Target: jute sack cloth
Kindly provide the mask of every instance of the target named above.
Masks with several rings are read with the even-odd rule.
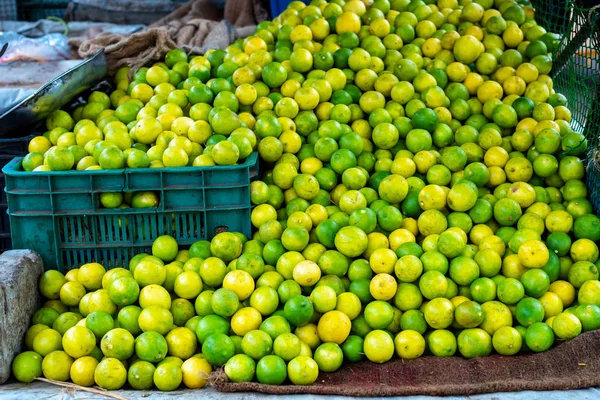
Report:
[[[383,364],[375,364],[367,361],[345,365],[338,372],[320,374],[315,384],[308,386],[284,385],[280,386],[255,383],[230,383],[222,369],[212,374],[210,379],[216,390],[224,392],[243,392],[252,391],[276,394],[305,394],[363,396],[367,397],[376,396],[425,395],[437,396],[452,395],[470,395],[486,393],[532,390],[554,390],[577,389],[600,385],[600,330],[585,333],[572,340],[563,342],[546,352],[511,356],[495,355],[468,360],[461,357],[451,357],[447,358],[428,356],[413,360],[396,360]]]
[[[209,10],[214,10],[214,6],[210,5],[208,0],[193,0],[171,14],[149,26],[146,30],[129,36],[117,35],[102,35],[89,40],[71,39],[68,43],[79,48],[78,53],[83,58],[88,58],[104,47],[107,58],[109,73],[113,74],[119,67],[128,66],[135,70],[148,64],[162,59],[169,50],[182,47],[188,54],[202,54],[210,49],[223,49],[237,39],[246,37],[254,32],[257,23],[267,18],[267,12],[261,7],[260,0],[228,0],[224,12],[225,19],[217,21],[206,18],[208,12],[208,18],[215,17]]]
[[[87,21],[103,22],[117,24],[139,24],[148,25],[170,13],[186,3],[186,0],[81,0],[71,0],[68,5],[64,17],[65,21]]]

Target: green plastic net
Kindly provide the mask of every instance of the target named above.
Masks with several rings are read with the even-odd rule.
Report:
[[[555,90],[566,96],[574,120],[573,127],[577,131],[585,133],[589,143],[589,148],[596,148],[599,142],[598,137],[600,129],[600,108],[598,104],[600,85],[600,8],[588,8],[581,6],[579,2],[571,0],[537,0],[531,2],[535,9],[537,22],[550,32],[554,32],[560,34],[562,38],[560,45],[553,56],[554,61],[552,74]]]
[[[600,125],[600,7],[587,6],[578,1],[568,0],[536,0],[531,2],[536,11],[536,21],[548,31],[560,34],[562,38],[560,45],[553,56],[553,69],[552,74],[555,90],[566,96],[573,118],[572,125],[574,129],[584,134],[587,138],[590,151],[587,175],[587,183],[592,203],[598,213],[600,210],[600,151],[599,147]]]

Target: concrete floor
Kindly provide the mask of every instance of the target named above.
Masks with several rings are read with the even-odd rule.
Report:
[[[291,395],[285,396],[256,393],[220,393],[211,388],[199,390],[182,390],[171,392],[122,390],[111,392],[129,400],[147,400],[170,399],[185,400],[189,399],[222,400],[273,400],[277,399],[294,400],[348,400],[352,398],[341,396]],[[41,382],[35,382],[31,384],[10,383],[0,386],[0,400],[26,400],[30,399],[47,400],[73,400],[94,399],[101,400],[110,398],[105,396],[70,390]],[[567,398],[571,400],[598,400],[600,396],[600,389],[596,388],[582,390],[539,392],[528,391],[515,393],[498,393],[470,396],[435,397],[429,396],[412,396],[402,397],[402,400],[432,400],[436,399],[453,400],[561,400]]]

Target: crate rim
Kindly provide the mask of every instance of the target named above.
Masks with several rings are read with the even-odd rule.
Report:
[[[84,176],[91,175],[95,175],[99,176],[106,175],[114,175],[121,174],[125,175],[134,173],[137,174],[147,174],[159,172],[173,173],[190,172],[196,172],[234,170],[243,169],[255,166],[258,156],[258,152],[254,151],[245,159],[244,163],[228,166],[223,165],[207,166],[164,167],[160,168],[131,168],[78,171],[74,170],[62,171],[42,171],[38,172],[18,170],[24,157],[15,157],[1,169],[6,176],[16,177],[14,176],[72,176],[76,174]]]
[[[38,135],[34,133],[27,136],[20,137],[14,138],[0,138],[0,145],[5,144],[19,143],[25,141],[27,141],[33,138],[38,136]]]

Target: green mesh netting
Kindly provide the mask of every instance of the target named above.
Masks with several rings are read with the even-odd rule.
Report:
[[[572,113],[573,120],[572,127],[586,136],[590,150],[587,174],[587,184],[589,189],[590,199],[597,212],[600,212],[600,151],[599,147],[600,123],[600,8],[587,8],[581,5],[581,0],[577,2],[572,0],[537,0],[531,2],[536,11],[536,21],[548,31],[557,33],[562,36],[561,44],[553,56],[553,69],[552,74],[555,90],[566,96],[568,100],[568,106]]]
[[[537,0],[531,2],[536,11],[536,21],[548,31],[557,33],[562,36],[561,44],[553,56],[554,63],[552,74],[555,90],[566,96],[574,121],[573,126],[575,130],[585,133],[591,149],[597,147],[600,128],[600,108],[597,102],[599,98],[600,78],[599,74],[600,62],[600,9],[584,8],[572,0]]]
[[[573,0],[531,0],[531,3],[535,10],[535,17],[538,24],[542,26],[548,31],[560,34],[564,34],[570,21],[568,12],[573,6]]]

